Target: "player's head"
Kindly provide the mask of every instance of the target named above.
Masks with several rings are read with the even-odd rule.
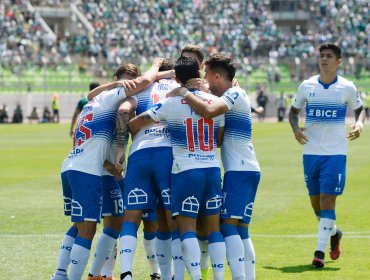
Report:
[[[121,65],[116,71],[114,75],[114,80],[115,80],[128,79],[126,80],[134,79],[140,76],[141,74],[141,73],[138,67],[134,64],[129,63],[127,64]]]
[[[187,81],[193,78],[200,78],[199,64],[198,63],[195,58],[181,56],[176,62],[175,66],[175,70],[176,80],[182,84],[183,85],[185,85]]]
[[[90,91],[91,91],[96,88],[100,86],[101,85],[97,82],[91,82],[89,85],[89,87]]]
[[[321,72],[329,72],[336,71],[342,61],[341,58],[341,48],[337,45],[329,43],[325,43],[327,44],[322,44],[319,48],[320,57],[319,60],[319,67]]]
[[[217,89],[224,88],[224,86],[221,87],[220,85],[225,84],[230,84],[235,77],[236,67],[231,57],[223,53],[216,53],[211,55],[205,60],[206,72],[205,78],[209,84],[209,88],[211,92],[217,93]]]
[[[180,54],[180,56],[191,57],[195,58],[197,60],[200,69],[203,69],[204,65],[203,61],[204,59],[204,54],[201,49],[201,48],[195,45],[186,45],[185,47],[181,49]]]
[[[160,69],[159,67],[159,72],[167,71],[172,70],[174,69],[175,65],[174,61],[170,59],[165,59],[162,63]]]

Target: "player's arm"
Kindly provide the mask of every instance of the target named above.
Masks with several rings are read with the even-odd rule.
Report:
[[[136,86],[135,82],[131,80],[118,80],[120,81],[115,81],[107,84],[101,85],[98,87],[89,92],[88,96],[88,100],[91,100],[98,95],[105,91],[113,89],[119,87],[124,87],[125,89],[125,91],[135,88]]]
[[[169,71],[164,71],[158,72],[157,76],[155,80],[157,81],[163,79],[174,79],[175,77],[175,70],[167,70]]]
[[[309,141],[304,133],[305,128],[303,127],[299,127],[299,117],[300,109],[298,109],[293,106],[291,106],[289,113],[289,122],[290,124],[296,139],[302,145],[307,143]]]
[[[70,136],[72,137],[74,133],[74,128],[76,124],[76,121],[78,116],[81,112],[82,111],[78,108],[76,108],[73,115],[70,126]]]
[[[217,138],[217,147],[221,147],[223,140],[224,130],[224,126],[220,127],[219,128]]]
[[[151,68],[148,70],[141,76],[133,80],[135,84],[135,88],[133,88],[125,90],[125,93],[127,97],[132,96],[148,87],[150,85],[154,82],[158,74],[159,69],[161,66],[164,59],[162,58],[154,58],[153,61]]]
[[[117,113],[116,125],[117,133],[117,151],[115,161],[115,168],[122,171],[122,164],[125,160],[126,144],[126,135],[128,132],[128,125],[130,118],[130,116],[136,107],[136,100],[131,97],[124,100],[124,101],[120,106]]]
[[[107,160],[105,160],[103,164],[103,167],[118,180],[120,180],[122,179],[122,175],[121,171],[116,169],[114,164]]]
[[[351,130],[348,135],[348,139],[352,141],[360,137],[361,132],[362,132],[366,116],[363,106],[361,106],[355,110],[354,111],[355,115],[355,119],[356,123],[355,124],[351,126]]]
[[[156,122],[155,121],[149,114],[148,111],[146,111],[137,116],[131,120],[129,122],[129,128],[132,133],[136,134],[142,127],[150,125]]]
[[[193,110],[199,115],[205,118],[212,118],[220,115],[223,114],[229,110],[229,109],[226,104],[222,101],[218,99],[214,100],[210,103],[204,101],[193,94],[186,88],[182,87],[183,88],[178,89],[178,94],[182,96]]]

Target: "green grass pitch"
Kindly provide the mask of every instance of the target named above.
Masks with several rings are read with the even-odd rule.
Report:
[[[342,249],[342,257],[334,262],[327,257],[326,267],[322,270],[314,270],[310,265],[316,245],[317,222],[311,210],[303,181],[301,147],[296,142],[287,123],[255,123],[253,133],[254,143],[262,171],[262,178],[257,196],[250,232],[254,243],[257,257],[257,279],[360,279],[370,279],[370,208],[369,204],[370,154],[370,126],[366,125],[361,138],[349,144],[349,153],[347,165],[347,182],[344,195],[339,197],[337,205],[337,223],[344,233],[341,245]],[[61,240],[66,230],[70,225],[69,219],[63,216],[63,210],[60,178],[59,174],[62,161],[71,148],[71,139],[68,135],[68,125],[56,124],[36,124],[34,125],[0,125],[0,279],[49,279],[55,268]],[[149,268],[144,257],[142,242],[142,230],[133,270],[135,280],[149,279]],[[225,279],[231,279],[231,274],[227,268]],[[116,276],[120,266],[116,265]],[[101,232],[100,225],[97,232]]]

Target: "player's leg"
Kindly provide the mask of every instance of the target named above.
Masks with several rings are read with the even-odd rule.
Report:
[[[76,171],[68,171],[68,180],[72,188],[72,222],[76,223],[78,230],[78,234],[72,247],[70,258],[71,258],[69,279],[81,279],[89,258],[92,241],[96,231],[96,224],[100,221],[100,217],[102,205],[102,182],[101,177]]]
[[[104,218],[104,227],[103,232],[97,242],[92,265],[89,274],[89,279],[94,279],[93,276],[98,276],[102,275],[102,270],[106,262],[111,255],[122,227],[124,210],[122,194],[120,186],[113,176],[102,176],[103,186],[103,202],[102,215]]]
[[[157,209],[158,225],[157,233],[156,237],[156,251],[158,262],[160,268],[161,274],[161,280],[171,280],[171,265],[172,257],[171,259],[172,254],[171,249],[172,240],[171,231],[167,223],[166,210],[162,208]]]
[[[208,250],[212,265],[214,279],[224,279],[224,265],[226,257],[226,249],[225,242],[220,230],[220,213],[222,201],[221,180],[220,168],[204,168],[205,182],[205,187],[203,190],[203,197],[201,201],[201,219],[203,220],[202,225],[208,225],[204,228],[208,241]]]
[[[197,280],[201,279],[200,260],[200,250],[196,235],[196,219],[200,208],[200,204],[204,188],[205,188],[205,175],[202,169],[191,169],[172,175],[171,198],[171,210],[176,219],[176,222],[180,236],[182,251],[186,267],[192,280]]]
[[[157,214],[158,216],[157,247],[157,251],[158,261],[161,269],[162,279],[171,279],[172,239],[171,233],[177,230],[176,223],[172,218],[171,207],[171,171],[173,162],[172,149],[171,147],[163,147],[159,148],[155,148],[155,152],[153,156],[154,174],[154,184],[156,192],[158,196]],[[173,252],[177,254],[173,255],[174,261],[174,267],[175,279],[183,279],[184,275],[184,266],[182,258],[181,244],[180,239],[173,241],[174,248]],[[162,164],[158,164],[159,161]]]
[[[56,270],[54,274],[51,278],[51,280],[64,280],[68,279],[67,273],[67,269],[70,262],[70,255],[72,248],[73,245],[77,236],[78,230],[76,224],[73,224],[68,230],[65,235],[61,246]]]
[[[151,271],[151,279],[160,279],[161,272],[160,271],[157,257],[156,242],[156,237],[158,225],[157,224],[157,218],[155,212],[145,212],[142,219],[144,225],[143,230],[144,236],[143,241],[143,245]]]
[[[201,258],[200,263],[202,275],[202,280],[206,280],[208,279],[209,265],[209,257],[208,244],[208,240],[206,230],[207,225],[201,215],[197,220],[197,237],[201,252]]]
[[[71,250],[77,236],[78,231],[76,224],[72,224],[74,225],[67,231],[61,244],[57,267],[55,272],[51,278],[51,280],[63,280],[68,279],[67,273],[67,269],[70,262],[70,256]],[[68,180],[67,172],[63,172],[61,175],[63,192],[64,206],[64,215],[71,216],[72,208],[72,190]]]
[[[132,274],[131,272],[134,255],[137,247],[137,230],[142,218],[143,210],[155,210],[156,208],[157,197],[155,193],[151,182],[152,166],[150,157],[152,156],[148,148],[134,152],[129,158],[127,171],[125,179],[124,199],[125,209],[125,215],[120,236],[120,253],[121,275],[121,279],[130,280],[132,279]]]

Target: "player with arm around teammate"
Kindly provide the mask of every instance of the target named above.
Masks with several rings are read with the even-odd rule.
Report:
[[[251,139],[252,134],[251,107],[249,99],[244,90],[239,87],[234,87],[232,82],[234,78],[236,69],[231,57],[221,53],[217,53],[209,56],[205,61],[206,77],[211,93],[219,97],[209,104],[201,101],[184,88],[177,90],[185,99],[188,104],[199,114],[207,118],[213,117],[225,113],[225,130],[221,148],[222,160],[224,168],[223,199],[223,204],[221,212],[221,228],[226,244],[228,262],[234,279],[255,279],[255,254],[253,245],[249,236],[248,227],[251,217],[255,198],[260,177],[260,168],[256,157]]]
[[[101,208],[102,202],[102,190],[101,171],[115,127],[116,115],[117,110],[120,103],[123,99],[138,92],[151,84],[156,76],[162,60],[158,59],[153,62],[153,66],[142,76],[135,80],[136,88],[132,90],[126,90],[122,88],[115,89],[102,94],[84,107],[79,117],[77,126],[73,141],[73,149],[64,161],[61,173],[63,189],[65,215],[71,216],[71,220],[76,223],[78,232],[70,252],[71,263],[70,280],[80,280],[87,263],[90,252],[91,243],[96,231],[96,223],[100,221]],[[64,270],[64,278],[68,279],[66,270]]]
[[[347,137],[350,141],[357,139],[362,132],[365,116],[361,99],[354,84],[341,76],[337,75],[337,70],[341,63],[341,50],[339,46],[330,43],[321,45],[319,49],[320,56],[319,61],[320,74],[305,80],[298,88],[296,96],[289,113],[289,121],[296,139],[303,147],[303,164],[305,180],[313,209],[319,220],[318,241],[312,264],[316,269],[324,266],[324,254],[330,241],[330,256],[333,261],[340,257],[340,240],[343,234],[336,226],[336,213],[335,209],[337,196],[342,194],[345,186],[347,145],[345,119],[347,106],[354,110],[356,123],[352,127]],[[299,127],[299,112],[306,105],[305,128]]]
[[[212,119],[205,119],[195,113],[181,97],[173,97],[163,100],[155,105],[148,111],[136,117],[130,121],[130,129],[136,131],[141,127],[160,120],[166,120],[170,132],[174,159],[172,167],[171,192],[171,208],[181,235],[182,248],[187,269],[192,279],[201,279],[200,262],[200,250],[196,235],[196,220],[199,215],[204,215],[208,225],[206,234],[209,242],[209,251],[214,272],[215,279],[223,279],[224,272],[225,246],[219,227],[219,217],[221,202],[221,183],[219,163],[216,151],[217,146],[216,139],[221,141],[223,122],[223,116]],[[180,57],[175,66],[176,79],[183,85],[191,78],[199,78],[199,66],[194,58]],[[206,102],[210,102],[215,96],[194,90],[196,95],[201,97]]]

